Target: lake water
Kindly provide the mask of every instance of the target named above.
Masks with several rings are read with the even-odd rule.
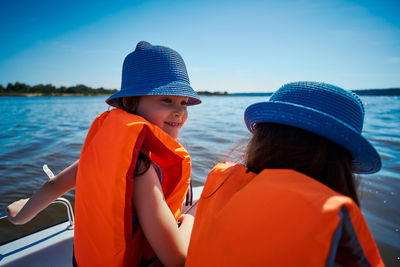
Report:
[[[79,158],[80,150],[90,124],[98,114],[108,109],[103,97],[0,97],[0,210],[4,211],[7,205],[15,200],[28,197],[46,181],[47,177],[42,170],[43,164],[48,164],[55,174],[59,172]],[[360,195],[363,212],[385,262],[389,266],[400,265],[400,97],[369,97],[361,97],[366,106],[364,133],[367,139],[371,141],[382,157],[383,167],[379,173],[361,176]],[[265,97],[228,97],[202,97],[203,103],[197,106],[189,107],[189,118],[183,129],[180,141],[188,150],[192,159],[192,179],[202,184],[213,165],[229,154],[235,159],[239,159],[241,149],[250,136],[243,121],[243,111],[249,104],[266,100]],[[65,219],[66,215],[62,206],[52,205],[25,226],[14,226],[4,219],[0,221],[0,243],[7,241]],[[65,195],[73,204],[74,190]]]

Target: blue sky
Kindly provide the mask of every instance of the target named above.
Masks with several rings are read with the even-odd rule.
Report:
[[[153,44],[169,46],[179,52],[186,62],[192,86],[197,90],[240,92],[267,92],[276,90],[285,82],[310,80],[327,82],[349,89],[400,87],[400,5],[400,1],[345,1],[341,0],[329,1],[304,0],[282,1],[206,1],[120,1],[12,1],[0,0],[0,83],[4,86],[17,81],[33,85],[41,83],[67,86],[83,84],[93,87],[120,88],[122,62],[125,56],[135,48],[137,42],[145,40]]]

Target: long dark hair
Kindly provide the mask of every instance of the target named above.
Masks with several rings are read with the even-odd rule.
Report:
[[[134,177],[140,176],[144,174],[150,167],[151,163],[151,161],[148,157],[148,156],[141,152],[139,152],[134,172]],[[120,103],[120,107],[127,112],[136,115],[136,110],[140,100],[140,96],[133,96],[129,97],[124,97],[119,99]]]
[[[245,160],[245,164],[249,171],[259,174],[264,169],[292,169],[307,175],[336,191],[351,198],[359,205],[359,200],[356,191],[357,185],[356,180],[353,174],[353,167],[351,154],[347,150],[336,144],[322,137],[307,131],[297,128],[285,125],[273,123],[260,123],[254,132],[247,149]]]

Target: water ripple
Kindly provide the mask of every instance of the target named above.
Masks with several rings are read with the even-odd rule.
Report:
[[[42,169],[42,164],[48,164],[54,173],[58,173],[77,159],[90,124],[98,114],[108,109],[104,101],[105,97],[40,97],[32,98],[0,97],[0,196],[0,210],[4,209],[8,203],[20,198],[27,197],[41,185],[47,178]],[[400,135],[398,130],[400,126],[400,97],[361,97],[366,104],[366,112],[364,130],[365,137],[374,145],[382,158],[383,168],[378,174],[362,175],[360,189],[362,209],[383,256],[390,262],[393,257],[400,256],[400,210]],[[243,121],[243,112],[248,105],[267,100],[263,97],[203,97],[203,103],[189,108],[189,117],[179,140],[188,150],[192,159],[192,178],[203,183],[214,164],[227,157],[240,159],[243,146],[249,140],[250,135]],[[8,239],[44,226],[51,221],[64,219],[65,215],[63,208],[56,207],[45,211],[41,216],[24,226],[14,227],[4,222],[0,222],[0,243]],[[74,190],[66,195],[73,202]]]

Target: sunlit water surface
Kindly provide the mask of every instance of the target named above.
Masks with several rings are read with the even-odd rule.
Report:
[[[99,113],[109,108],[104,102],[105,97],[0,97],[0,210],[3,211],[8,204],[15,200],[28,197],[47,179],[42,169],[43,164],[47,164],[56,174],[79,158],[80,150],[90,124]],[[400,264],[400,107],[400,97],[361,97],[366,106],[364,133],[367,139],[371,141],[382,157],[383,167],[379,173],[371,175],[362,175],[360,190],[362,209],[385,262],[388,266]],[[243,111],[249,104],[266,100],[266,97],[202,97],[203,103],[189,108],[189,118],[183,129],[180,141],[188,150],[192,159],[192,180],[203,183],[214,164],[222,160],[228,155],[234,159],[239,159],[245,143],[250,137],[243,121]],[[24,226],[13,226],[6,220],[0,220],[0,243],[9,240],[55,223],[67,217],[63,206],[52,205],[33,220]],[[74,190],[65,195],[73,204]]]

